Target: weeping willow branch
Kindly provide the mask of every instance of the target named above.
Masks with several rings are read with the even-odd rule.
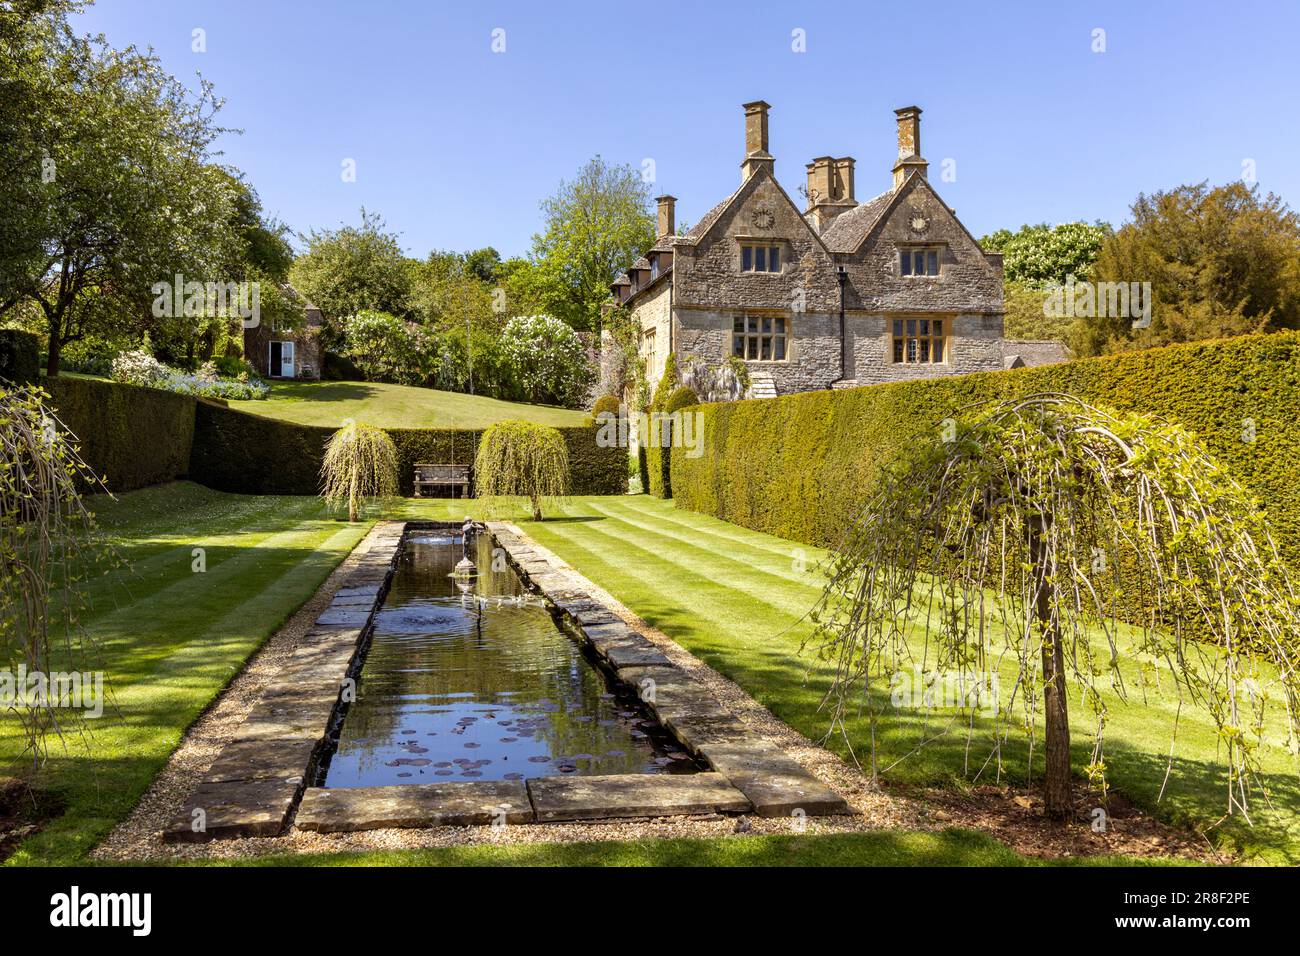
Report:
[[[1258,783],[1257,750],[1263,739],[1266,702],[1281,701],[1293,743],[1297,735],[1297,642],[1300,638],[1300,603],[1258,505],[1185,430],[1141,415],[1106,412],[1063,394],[1041,394],[999,404],[972,406],[935,439],[915,446],[884,472],[877,489],[832,555],[810,642],[837,670],[826,700],[833,732],[853,709],[868,711],[874,740],[883,683],[914,666],[966,675],[972,683],[1005,667],[1016,674],[1009,694],[999,695],[993,723],[995,753],[1012,729],[1028,735],[1032,752],[1041,716],[1047,761],[1044,794],[1049,815],[1067,814],[1070,784],[1068,699],[1076,696],[1096,718],[1087,776],[1105,789],[1104,732],[1108,712],[1103,689],[1127,701],[1118,630],[1122,623],[1136,628],[1139,664],[1171,672],[1179,698],[1208,713],[1221,733],[1229,811],[1248,815],[1248,797]]]
[[[482,436],[475,463],[476,494],[487,501],[488,509],[493,509],[501,498],[526,497],[531,505],[534,520],[542,521],[542,501],[556,501],[569,493],[569,466],[567,448],[563,436],[554,428],[523,421],[502,421],[488,428]]]
[[[50,692],[49,678],[59,666],[86,669],[92,644],[78,620],[87,603],[82,586],[88,577],[112,564],[117,557],[96,531],[94,517],[81,498],[80,489],[106,490],[91,468],[80,458],[71,436],[44,402],[50,397],[38,388],[6,388],[0,384],[0,653],[9,677],[5,687],[18,693],[0,704],[20,720],[29,751],[37,762],[45,757],[50,733],[62,737],[66,727],[60,715],[66,702]],[[43,677],[45,691],[32,693],[26,682],[12,678],[21,666],[29,678]]]
[[[358,522],[365,499],[395,497],[398,489],[398,469],[396,448],[390,436],[382,429],[348,420],[329,439],[321,469],[322,495],[333,509],[346,502],[349,522]]]

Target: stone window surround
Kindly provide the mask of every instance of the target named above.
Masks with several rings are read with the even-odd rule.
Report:
[[[728,351],[724,357],[724,362],[732,357],[739,357],[749,366],[771,366],[784,367],[797,360],[797,352],[795,348],[793,313],[775,310],[742,310],[732,315],[732,325],[725,340]],[[760,331],[754,333],[748,332],[748,323],[752,318],[761,320],[765,318],[784,320],[784,334],[785,356],[781,359],[749,359],[742,356],[736,356],[734,350],[736,336],[742,335],[747,341],[752,338],[760,341],[764,334]],[[738,319],[746,324],[746,331],[742,333],[735,332],[734,325]],[[776,332],[767,333],[775,339]]]
[[[734,236],[735,248],[733,258],[733,265],[736,272],[741,275],[768,276],[780,276],[785,274],[792,255],[792,244],[788,241],[779,237],[745,234]],[[747,246],[756,247],[761,246],[766,248],[777,247],[780,251],[781,268],[775,272],[750,270],[743,269],[743,249]]]
[[[916,279],[942,279],[946,271],[945,266],[950,246],[946,242],[906,241],[901,241],[894,243],[898,254],[894,258],[894,264],[899,278],[907,280]],[[937,256],[937,264],[938,272],[934,274],[913,272],[907,273],[903,272],[901,262],[904,254],[910,255],[917,251],[935,252]]]
[[[884,352],[889,366],[927,366],[948,367],[953,365],[953,344],[957,337],[955,327],[957,313],[918,313],[892,312],[883,314],[885,347]],[[904,345],[904,360],[894,360],[894,343],[896,339],[893,329],[893,322],[901,320],[905,323],[910,320],[943,321],[943,360],[939,362],[917,360],[913,361],[906,361],[906,345]],[[906,325],[904,325],[903,341],[908,338]],[[921,338],[918,325],[918,332],[913,338]],[[931,335],[926,337],[932,339],[937,338]]]

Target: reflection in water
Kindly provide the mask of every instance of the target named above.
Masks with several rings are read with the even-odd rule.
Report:
[[[654,720],[630,691],[612,692],[603,675],[584,656],[578,644],[559,630],[543,602],[525,589],[511,568],[492,570],[492,539],[484,534],[470,540],[478,571],[464,594],[451,574],[464,548],[460,535],[409,534],[387,600],[377,615],[374,636],[359,678],[357,700],[348,709],[337,748],[325,772],[326,787],[356,787],[450,779],[517,779],[553,775],[696,772],[698,766]]]

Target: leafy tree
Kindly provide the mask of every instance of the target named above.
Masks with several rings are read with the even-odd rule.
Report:
[[[563,436],[554,428],[524,421],[507,420],[492,425],[483,433],[475,462],[475,480],[478,497],[487,499],[490,509],[495,505],[494,498],[526,497],[531,504],[533,520],[542,521],[542,500],[560,498],[568,494],[570,480],[567,448]]]
[[[403,320],[389,313],[370,310],[363,310],[346,318],[343,322],[345,341],[343,354],[352,359],[370,381],[394,382],[404,384],[422,384],[425,377],[425,364],[421,348],[422,342]]]
[[[290,278],[294,287],[314,303],[328,319],[337,321],[367,309],[404,317],[408,317],[411,277],[409,266],[396,234],[387,231],[385,222],[379,215],[368,213],[363,207],[359,226],[343,225],[333,230],[313,230],[301,237],[307,250],[296,259],[290,270]]]
[[[455,253],[433,252],[423,263],[410,261],[411,290],[409,301],[412,312],[429,330],[440,331],[470,327],[487,328],[498,332],[503,317],[494,312],[492,288],[470,264],[469,258],[478,254],[473,252],[465,256]]]
[[[219,103],[206,82],[196,96],[163,70],[156,57],[133,47],[113,51],[102,39],[77,37],[66,20],[78,3],[27,3],[0,12],[0,73],[6,81],[0,108],[0,169],[5,179],[6,207],[0,223],[0,315],[28,304],[36,308],[47,339],[47,374],[57,374],[63,346],[100,331],[119,331],[145,314],[153,284],[181,273],[191,281],[227,281],[225,266],[234,259],[236,235],[229,229],[236,197],[229,175],[209,162],[211,143],[221,131],[213,122]]]
[[[323,496],[332,508],[346,502],[349,522],[358,521],[365,498],[382,498],[396,496],[398,487],[398,469],[396,446],[385,430],[348,419],[332,436],[327,445],[321,472]]]
[[[609,298],[608,288],[618,272],[626,268],[655,241],[655,225],[650,210],[650,187],[636,170],[626,165],[609,165],[598,155],[581,169],[574,181],[562,183],[556,193],[541,203],[545,230],[534,237],[530,260],[536,272],[517,278],[517,283],[540,310],[560,318],[579,331],[592,331],[600,329],[600,305]]]
[[[1080,221],[1051,226],[1047,224],[1023,225],[1016,233],[1003,229],[984,237],[980,242],[984,250],[1003,253],[1004,277],[1008,282],[1022,283],[1032,288],[1041,288],[1049,283],[1064,283],[1070,275],[1080,280],[1087,279],[1103,241],[1111,232],[1111,226],[1100,222],[1090,225]]]
[[[572,328],[550,315],[511,318],[501,336],[502,349],[512,365],[517,398],[537,404],[553,404],[577,407],[584,401],[594,382],[594,371],[587,357],[584,345]]]
[[[1239,182],[1212,188],[1203,182],[1139,197],[1132,207],[1133,220],[1105,240],[1093,268],[1096,281],[1150,282],[1154,301],[1149,328],[1135,328],[1132,320],[1124,316],[1081,320],[1076,324],[1077,351],[1090,354],[1287,328],[1300,328],[1300,219],[1280,198]]]
[[[1001,741],[1013,727],[1030,734],[1031,769],[1037,720],[1044,721],[1045,809],[1051,817],[1071,813],[1069,697],[1077,695],[1097,718],[1088,777],[1105,787],[1103,685],[1126,700],[1118,634],[1121,614],[1135,626],[1142,655],[1177,685],[1181,702],[1207,710],[1219,729],[1227,768],[1228,811],[1247,813],[1268,701],[1282,702],[1293,737],[1300,729],[1300,677],[1293,635],[1300,632],[1297,597],[1257,504],[1185,430],[1141,415],[1105,412],[1067,395],[1045,393],[974,410],[902,454],[854,522],[829,565],[826,590],[812,617],[818,626],[811,640],[838,669],[830,695],[833,731],[840,732],[845,715],[865,706],[874,724],[889,693],[880,685],[916,668],[957,675],[957,687],[991,691],[958,699],[972,740],[976,710],[991,704],[996,713],[989,757],[1001,768]],[[1015,691],[998,694],[991,676],[1006,661]]]
[[[486,285],[491,285],[499,281],[503,264],[499,254],[495,248],[489,246],[466,253],[463,257],[463,265],[465,274]]]

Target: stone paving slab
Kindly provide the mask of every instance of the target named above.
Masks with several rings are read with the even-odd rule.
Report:
[[[627,774],[577,777],[543,777],[527,780],[527,788],[539,822],[650,817],[748,812],[751,806],[747,798],[720,774],[704,772],[684,775],[661,775]]]
[[[317,744],[308,739],[278,739],[258,740],[236,739],[225,746],[205,776],[205,782],[220,782],[274,780],[301,783],[303,773],[309,765]],[[293,768],[302,768],[296,775]]]
[[[487,825],[497,821],[513,824],[534,822],[534,815],[525,784],[519,781],[470,781],[420,784],[416,783],[364,788],[308,788],[303,795],[295,821],[296,828],[320,832],[348,832],[368,829]]]
[[[852,812],[847,802],[774,745],[761,739],[729,743],[706,743],[700,747],[700,752],[713,768],[721,773],[751,801],[758,816],[765,817],[784,817],[800,812],[806,815],[838,815]]]
[[[259,836],[264,837],[276,836],[282,831],[299,789],[299,783],[276,780],[262,780],[249,782],[204,782],[190,797],[162,835],[166,842],[207,842],[214,839],[228,839]],[[195,809],[203,811],[203,829],[195,830]]]
[[[366,609],[336,607],[332,605],[316,619],[316,628],[338,626],[348,628],[362,628],[368,623],[373,611],[373,604]]]
[[[611,666],[618,670],[635,667],[673,667],[672,662],[656,647],[649,641],[637,634],[634,640],[622,641],[611,641],[601,649],[601,653]]]

